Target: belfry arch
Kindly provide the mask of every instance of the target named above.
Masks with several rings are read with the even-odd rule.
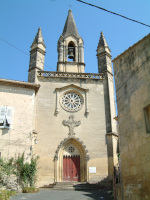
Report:
[[[75,52],[75,45],[73,41],[70,41],[68,45],[68,60],[69,58],[71,61],[71,58],[73,63],[76,59],[74,58],[76,57]]]
[[[87,182],[88,180],[88,161],[89,159],[88,150],[86,150],[86,146],[82,144],[84,143],[78,139],[80,138],[70,137],[72,138],[65,138],[64,141],[61,142],[56,151],[54,159],[54,182],[61,182],[65,181],[64,178],[64,172],[63,168],[64,166],[63,162],[64,157],[68,157],[67,156],[66,148],[67,149],[72,147],[76,149],[77,155],[75,154],[72,156],[76,157],[80,156],[80,164],[79,168],[80,172],[80,177],[78,181],[81,182]],[[68,180],[68,182],[72,181],[73,180]],[[69,154],[68,155],[69,157]]]

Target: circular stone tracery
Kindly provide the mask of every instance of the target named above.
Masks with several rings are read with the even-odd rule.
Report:
[[[78,111],[81,107],[82,103],[82,99],[81,96],[74,92],[68,92],[70,93],[66,93],[62,98],[62,105],[65,110],[70,111]]]
[[[71,146],[69,146],[68,151],[69,153],[73,153],[75,151],[75,147]]]

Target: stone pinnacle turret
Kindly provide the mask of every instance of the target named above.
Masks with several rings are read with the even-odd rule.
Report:
[[[35,81],[37,70],[44,70],[44,66],[45,54],[46,53],[45,49],[46,49],[44,41],[42,34],[41,28],[39,28],[34,40],[31,46],[30,55],[29,72],[28,77],[28,81],[32,82],[36,82]]]
[[[112,73],[111,58],[111,52],[109,47],[104,36],[103,32],[102,31],[100,37],[99,42],[97,47],[97,51],[98,65],[98,69],[99,73],[106,71],[108,71]]]
[[[116,123],[114,119],[115,115],[115,102],[114,93],[113,78],[112,69],[111,56],[111,52],[104,36],[103,32],[101,32],[101,33],[97,49],[98,68],[98,72],[100,73],[104,73],[105,74],[104,89],[105,106],[106,116],[106,132],[109,133],[116,132]]]

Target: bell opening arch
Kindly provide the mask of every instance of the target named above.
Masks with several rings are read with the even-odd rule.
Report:
[[[68,61],[70,62],[74,62],[75,60],[75,55],[76,57],[75,52],[75,45],[73,41],[70,41],[68,45]]]
[[[88,161],[89,159],[88,150],[86,150],[86,146],[82,144],[84,143],[78,139],[80,138],[70,137],[69,138],[65,138],[64,141],[61,142],[56,151],[54,159],[54,182],[69,182],[73,181],[84,182],[88,182],[89,177],[88,172]],[[68,160],[72,160],[73,164],[73,166],[71,170],[75,168],[75,164],[77,167],[75,174],[77,174],[77,177],[75,177],[74,173],[72,176],[68,173],[69,169],[67,169],[70,165],[71,162]]]

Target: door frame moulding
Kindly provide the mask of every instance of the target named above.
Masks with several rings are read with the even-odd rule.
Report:
[[[54,160],[54,182],[63,182],[63,153],[65,149],[65,147],[69,145],[69,144],[73,144],[79,151],[80,155],[80,182],[88,182],[89,178],[88,169],[88,162],[90,158],[88,154],[88,150],[86,150],[86,146],[82,144],[84,143],[78,138],[73,137],[70,137],[66,138],[59,144],[55,153]]]

